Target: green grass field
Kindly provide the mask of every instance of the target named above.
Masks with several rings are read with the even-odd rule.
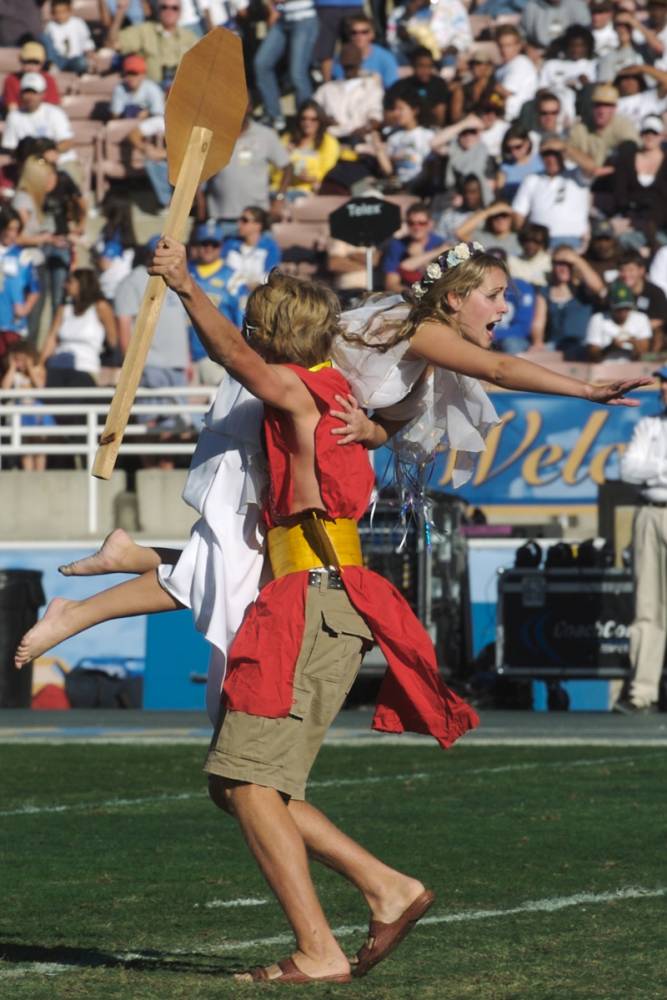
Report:
[[[433,747],[325,747],[313,775],[312,801],[385,860],[418,876],[439,894],[435,908],[399,951],[365,978],[349,985],[309,987],[309,995],[388,1000],[613,1000],[664,1000],[667,996],[667,822],[665,811],[667,752],[658,748],[571,747],[527,748],[462,746],[446,754]],[[284,919],[251,862],[233,822],[208,803],[200,767],[205,747],[71,744],[5,746],[1,747],[3,796],[0,802],[3,871],[0,916],[0,996],[28,1000],[152,1000],[244,997],[281,988],[233,984],[229,972],[288,956],[292,944]],[[361,944],[367,914],[354,889],[320,868],[315,873],[327,914],[351,954]]]

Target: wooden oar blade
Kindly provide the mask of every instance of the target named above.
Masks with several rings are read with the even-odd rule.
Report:
[[[203,181],[217,173],[228,162],[240,131],[248,100],[241,40],[228,29],[216,28],[206,35],[183,56],[170,89],[166,107],[166,142],[170,183],[175,184],[186,149],[192,127],[199,126],[212,130],[213,136],[201,177]]]

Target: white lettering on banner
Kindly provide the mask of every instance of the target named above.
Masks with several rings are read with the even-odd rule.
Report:
[[[555,638],[566,639],[624,639],[628,638],[628,626],[622,623],[618,623],[613,619],[602,622],[597,620],[593,623],[581,623],[573,624],[562,620],[557,622],[554,627],[553,634]]]
[[[381,214],[383,206],[381,205],[358,205],[348,204],[347,207],[348,213],[351,217],[374,216]]]

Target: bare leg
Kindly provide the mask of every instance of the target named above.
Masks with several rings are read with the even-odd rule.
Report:
[[[151,570],[137,578],[127,581],[80,601],[57,598],[50,603],[43,618],[23,636],[15,656],[15,665],[18,669],[62,641],[94,625],[111,619],[178,609],[181,605],[159,585],[155,570]]]
[[[306,848],[302,837],[281,795],[274,789],[251,784],[228,782],[221,778],[231,810],[237,819],[250,849],[262,872],[281,905],[296,936],[297,949],[292,957],[299,970],[306,975],[318,978],[349,973],[349,962],[334,937],[323,912],[311,879]],[[279,966],[269,966],[268,973],[272,979],[281,974]]]
[[[405,910],[425,889],[422,883],[386,865],[336,827],[325,815],[307,802],[290,800],[288,809],[311,857],[339,873],[359,889],[367,901],[373,919],[388,923],[398,919]]]
[[[141,574],[157,568],[161,563],[176,564],[182,550],[158,549],[139,545],[122,529],[116,529],[109,534],[100,549],[92,555],[59,567],[60,574],[67,576],[76,576],[99,575],[113,573],[122,573]]]

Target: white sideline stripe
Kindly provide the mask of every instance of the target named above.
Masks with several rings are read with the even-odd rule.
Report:
[[[512,915],[543,912],[552,913],[566,908],[635,899],[644,899],[660,897],[667,895],[667,887],[660,887],[653,889],[638,887],[627,888],[603,893],[580,893],[566,897],[552,897],[539,900],[531,900],[512,908],[470,911],[466,911],[438,916],[425,917],[417,925],[418,930],[420,927],[506,917]],[[247,950],[267,946],[294,944],[293,935],[284,934],[250,941],[226,942],[216,948],[212,953],[217,954]],[[332,929],[335,937],[345,937],[362,932],[367,932],[368,924],[345,925]]]
[[[0,968],[0,980],[21,978],[27,975],[56,975],[73,969],[74,967],[57,963],[37,963],[27,963],[14,967]]]
[[[268,904],[269,900],[265,898],[257,898],[249,897],[247,898],[241,898],[233,900],[223,900],[217,899],[209,901],[204,904],[204,908],[223,908],[250,907],[259,906]],[[196,908],[200,904],[195,904]]]
[[[131,799],[112,799],[101,802],[89,802],[59,805],[39,806],[27,805],[14,809],[0,811],[0,817],[22,816],[90,810],[95,811],[107,808],[121,808],[178,801],[207,798],[204,791],[169,795],[169,794]],[[589,766],[604,766],[608,764],[628,764],[633,767],[637,762],[656,756],[664,756],[656,752],[639,757],[606,757],[557,762],[532,762],[494,767],[478,768],[457,772],[457,777],[468,777],[477,775],[554,768]],[[428,780],[433,777],[443,777],[441,771],[383,775],[344,779],[316,780],[309,783],[308,788],[323,788],[382,783],[388,781]]]

